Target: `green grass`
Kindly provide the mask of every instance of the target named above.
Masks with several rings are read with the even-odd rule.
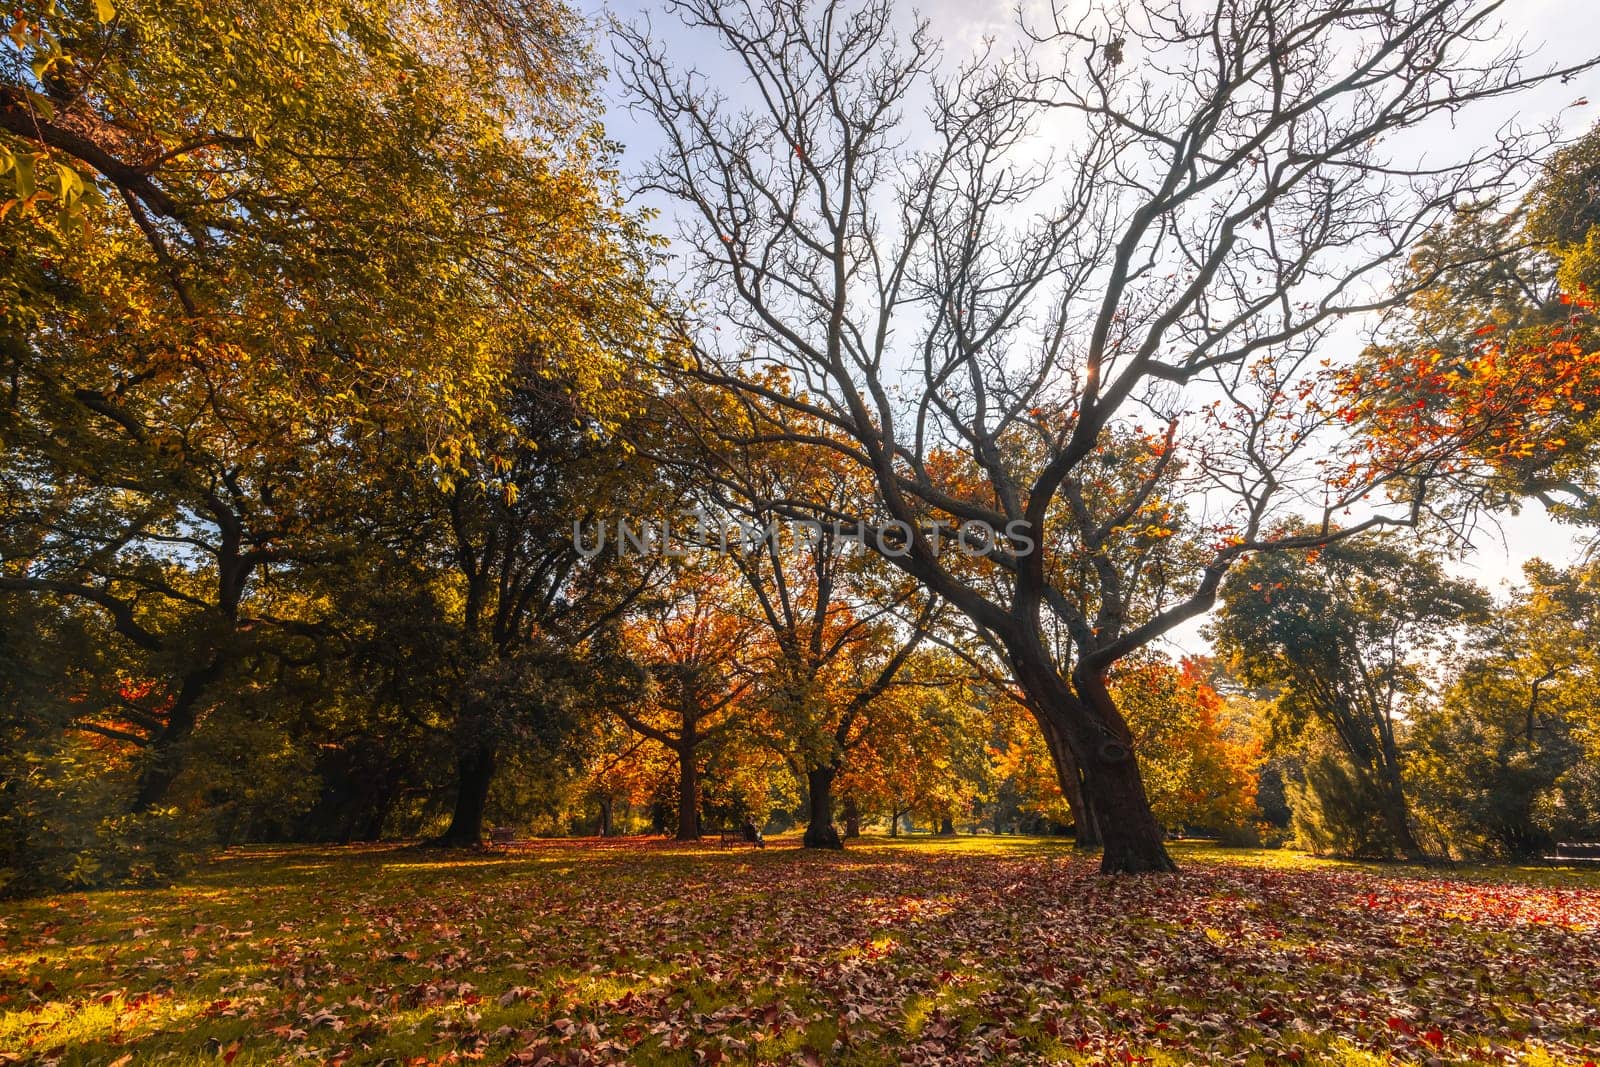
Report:
[[[637,842],[541,842],[495,854],[451,855],[393,847],[232,849],[172,888],[68,895],[9,904],[0,916],[0,1062],[235,1064],[294,1062],[806,1063],[1113,1062],[1537,1062],[1584,1065],[1600,1046],[1600,872],[1544,868],[1429,868],[1333,863],[1293,853],[1177,845],[1178,877],[1099,878],[1092,860],[1053,840],[984,837],[867,839],[843,854],[808,854],[784,839],[765,851]]]

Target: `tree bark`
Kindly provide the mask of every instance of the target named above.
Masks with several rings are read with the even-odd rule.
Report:
[[[208,687],[222,675],[225,665],[224,659],[218,656],[205,665],[184,675],[177,694],[168,712],[165,726],[151,741],[144,755],[144,764],[139,777],[132,808],[135,813],[143,812],[162,803],[182,768],[178,748],[193,732],[199,717],[201,700]]]
[[[832,821],[832,785],[837,770],[833,766],[807,770],[809,821],[803,837],[803,845],[808,848],[819,848],[841,850],[845,847]]]
[[[1059,787],[1066,801],[1074,823],[1075,848],[1087,850],[1100,848],[1103,843],[1096,815],[1084,791],[1081,771],[1078,762],[1073,756],[1063,733],[1047,716],[1036,716],[1042,732],[1055,769]]]
[[[1105,842],[1101,830],[1101,818],[1097,812],[1089,794],[1085,791],[1080,773],[1074,768],[1072,779],[1074,788],[1079,800],[1079,806],[1074,815],[1075,848],[1083,850],[1093,850],[1102,848]]]
[[[861,833],[859,806],[853,796],[846,799],[844,805],[845,830],[844,835],[846,839],[859,838]]]
[[[1152,812],[1145,793],[1129,729],[1117,709],[1100,673],[1075,672],[1071,687],[1058,675],[1041,647],[1025,644],[1011,650],[1017,676],[1037,711],[1048,718],[1064,740],[1081,773],[1083,797],[1103,840],[1101,873],[1173,872],[1177,868],[1165,849],[1162,831]]]
[[[614,799],[609,796],[601,796],[599,802],[600,816],[598,830],[598,835],[602,837],[609,837],[613,835],[613,819]]]
[[[1178,869],[1165,849],[1162,831],[1154,818],[1145,795],[1136,760],[1129,753],[1100,759],[1085,780],[1085,791],[1099,819],[1103,840],[1102,873],[1172,872]]]
[[[944,814],[941,818],[938,830],[938,835],[943,836],[953,836],[956,832],[952,817]]]
[[[1084,797],[1099,827],[1103,847],[1101,873],[1174,872],[1177,868],[1165,849],[1162,829],[1154,817],[1144,789],[1130,730],[1117,710],[1102,676],[1086,676],[1073,679],[1087,709],[1094,714],[1103,733],[1077,755],[1083,775]]]
[[[694,841],[700,839],[700,828],[698,806],[698,769],[696,765],[694,745],[686,744],[678,750],[679,765],[678,818],[677,841]]]
[[[468,743],[458,755],[457,764],[458,789],[450,823],[446,830],[430,843],[438,847],[455,848],[474,848],[481,845],[487,797],[496,765],[496,747],[487,743]]]

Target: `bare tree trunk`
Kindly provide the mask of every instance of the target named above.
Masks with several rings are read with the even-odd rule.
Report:
[[[495,746],[487,743],[468,743],[457,756],[457,792],[450,823],[446,830],[430,843],[438,847],[457,848],[471,848],[481,845],[486,803],[496,764]]]
[[[600,817],[598,831],[600,837],[609,837],[613,835],[613,821],[614,799],[608,795],[602,795],[599,800]]]
[[[1034,654],[1025,646],[1012,654],[1019,681],[1038,710],[1048,717],[1067,745],[1082,775],[1082,794],[1103,842],[1101,873],[1171,872],[1177,869],[1165,848],[1162,832],[1151,810],[1140,775],[1130,732],[1100,676],[1074,676],[1074,687],[1068,687],[1042,653]]]
[[[132,806],[134,812],[143,812],[161,803],[181,770],[179,746],[190,737],[198,720],[203,696],[208,687],[222,675],[225,664],[219,655],[205,665],[184,675],[177,694],[168,712],[165,726],[151,741],[143,755],[144,761]]]
[[[1154,817],[1142,781],[1129,730],[1101,678],[1074,679],[1089,711],[1096,715],[1104,734],[1077,754],[1083,774],[1084,796],[1099,827],[1103,848],[1101,871],[1107,873],[1171,872],[1177,869],[1165,848],[1163,831]]]
[[[846,798],[844,805],[845,831],[844,835],[846,839],[858,838],[861,834],[861,825],[859,808],[856,799],[852,796]]]
[[[679,763],[679,792],[677,840],[684,841],[698,840],[700,836],[698,801],[698,769],[695,762],[695,747],[685,743],[678,751]]]
[[[809,821],[803,837],[804,847],[843,850],[844,844],[832,822],[832,785],[837,769],[831,766],[807,770]]]

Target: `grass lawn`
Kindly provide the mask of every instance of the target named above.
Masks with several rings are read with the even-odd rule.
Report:
[[[558,1064],[1185,1062],[1496,1062],[1578,1064],[1600,1060],[1600,873],[1475,867],[1445,872],[1318,862],[1296,854],[1177,847],[1182,875],[1103,878],[1060,842],[988,838],[865,840],[844,854],[807,854],[782,839],[763,852],[640,842],[546,841],[470,858],[383,847],[234,849],[171,889],[68,895],[0,906],[0,1063],[485,1063]]]

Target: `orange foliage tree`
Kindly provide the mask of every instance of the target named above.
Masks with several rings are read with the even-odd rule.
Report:
[[[1209,682],[1204,661],[1186,657],[1179,665],[1152,654],[1124,664],[1113,677],[1113,685],[1145,758],[1145,781],[1155,815],[1168,831],[1186,827],[1221,829],[1246,825],[1257,818],[1257,771],[1263,758],[1259,739],[1232,715],[1225,700]]]
[[[750,646],[756,632],[749,616],[739,611],[736,579],[724,568],[711,564],[680,569],[665,603],[638,614],[624,628],[632,656],[650,673],[649,696],[636,708],[620,702],[613,710],[628,727],[665,748],[677,758],[678,840],[694,840],[700,837],[699,802],[703,764],[711,747],[720,744],[738,723],[754,682]]]
[[[1421,242],[1410,262],[1409,283],[1417,289],[1396,327],[1357,364],[1338,372],[1332,415],[1364,430],[1374,447],[1371,456],[1346,468],[1345,480],[1368,478],[1375,472],[1410,471],[1409,485],[1427,481],[1448,488],[1442,507],[1499,507],[1527,496],[1539,500],[1558,518],[1591,524],[1600,519],[1600,477],[1595,446],[1600,439],[1600,322],[1595,309],[1600,276],[1600,209],[1592,192],[1600,175],[1600,128],[1553,156],[1540,181],[1518,212],[1498,216],[1488,204],[1471,204]]]

